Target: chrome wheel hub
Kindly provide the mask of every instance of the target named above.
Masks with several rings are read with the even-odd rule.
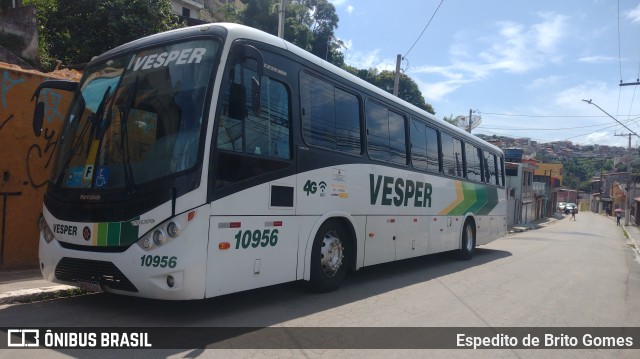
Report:
[[[320,250],[321,258],[321,263],[323,271],[328,277],[333,277],[339,270],[343,263],[344,249],[340,240],[335,232],[331,231],[325,234]]]

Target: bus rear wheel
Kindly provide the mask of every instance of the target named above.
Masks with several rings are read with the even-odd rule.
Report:
[[[462,234],[461,247],[457,252],[457,257],[462,260],[470,260],[472,257],[475,249],[476,243],[475,232],[473,226],[473,221],[467,220],[464,225]]]
[[[347,237],[347,233],[339,222],[335,220],[329,220],[321,225],[314,239],[311,256],[310,271],[310,284],[313,289],[319,292],[328,292],[337,289],[342,283],[346,275],[348,267],[348,257],[347,252],[351,249]]]

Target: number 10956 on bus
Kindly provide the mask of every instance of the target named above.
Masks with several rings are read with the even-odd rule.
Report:
[[[250,247],[256,248],[259,246],[263,247],[272,246],[276,246],[278,239],[278,229],[268,230],[270,229],[258,230],[259,229],[251,231],[252,230],[238,231],[234,237],[236,240],[236,244],[235,248],[238,249],[242,248],[246,249]]]

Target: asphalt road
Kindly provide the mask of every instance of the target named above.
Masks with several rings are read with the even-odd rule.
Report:
[[[541,229],[510,235],[478,248],[472,261],[457,261],[446,255],[436,255],[366,268],[352,274],[342,288],[332,293],[318,294],[308,292],[302,283],[291,283],[195,302],[166,302],[99,294],[34,303],[0,307],[0,326],[5,327],[176,327],[374,327],[640,327],[640,264],[633,250],[627,246],[621,230],[612,220],[595,214],[582,212],[577,215],[577,221],[569,221],[568,217]],[[367,357],[402,358],[414,356],[512,358],[552,357],[599,358],[640,357],[640,350],[551,349],[455,350],[325,350],[316,348],[283,350],[176,350],[126,351],[139,357],[300,357]],[[74,356],[109,357],[125,351],[40,350],[6,350],[0,353],[0,358]]]

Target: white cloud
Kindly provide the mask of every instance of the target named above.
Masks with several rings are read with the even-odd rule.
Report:
[[[348,5],[346,10],[349,15],[351,15],[353,13],[354,9],[355,8],[351,5]]]
[[[428,83],[420,81],[416,81],[421,92],[427,103],[433,101],[439,102],[448,94],[453,92],[463,84],[453,81],[448,81],[433,83]]]
[[[590,134],[585,137],[585,144],[609,144],[611,141],[611,132],[600,131],[599,132],[595,132]]]
[[[480,52],[479,57],[485,61],[485,66],[492,70],[500,70],[508,72],[523,73],[551,62],[553,63],[561,61],[562,57],[558,47],[566,32],[566,23],[568,18],[566,16],[547,13],[538,14],[544,21],[528,27],[521,24],[510,22],[499,23],[500,28],[499,36],[495,38],[490,48]]]
[[[375,49],[375,50],[365,53],[357,51],[345,51],[345,63],[349,65],[353,66],[357,68],[364,69],[375,68],[381,71],[384,70],[395,70],[395,59],[384,59],[380,57],[381,49]]]
[[[441,100],[464,84],[482,80],[490,76],[493,72],[525,73],[552,63],[561,62],[562,54],[560,46],[566,34],[568,17],[561,15],[549,13],[540,13],[541,22],[527,26],[513,22],[502,22],[498,24],[499,29],[497,33],[492,36],[482,38],[490,44],[481,51],[473,50],[473,43],[464,39],[474,36],[470,33],[456,35],[456,42],[451,46],[449,51],[451,64],[443,66],[420,66],[410,69],[410,74],[419,74],[434,75],[443,77],[445,81],[440,81],[436,78],[434,82],[420,86],[424,96],[430,100],[435,101]],[[543,86],[559,79],[550,77],[545,80],[540,79],[530,86]],[[470,56],[475,52],[476,56]]]
[[[580,62],[594,64],[599,64],[612,62],[617,61],[616,57],[600,55],[596,55],[594,56],[588,56],[582,57],[577,60]]]
[[[611,91],[604,82],[599,82],[589,81],[579,85],[563,90],[556,95],[555,103],[560,106],[570,109],[571,108],[582,110],[586,109],[588,104],[580,100],[587,100],[594,99],[595,102],[602,101],[603,98],[607,98]]]
[[[640,23],[640,4],[638,4],[638,6],[632,10],[628,11],[627,14],[627,18],[629,18],[632,22],[636,23]]]
[[[333,4],[336,7],[340,6],[348,2],[348,0],[329,0],[329,2]]]
[[[561,76],[553,75],[545,77],[541,78],[538,78],[532,81],[527,87],[527,89],[531,89],[529,90],[543,88],[550,86],[556,85],[562,78]]]

